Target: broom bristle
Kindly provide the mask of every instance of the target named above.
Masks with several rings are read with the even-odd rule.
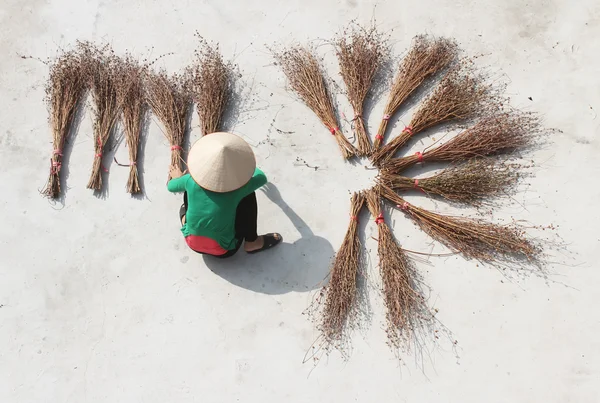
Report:
[[[419,190],[427,194],[439,196],[449,201],[471,204],[478,206],[485,200],[495,196],[510,194],[515,187],[520,177],[519,170],[520,166],[513,164],[504,164],[494,160],[476,159],[462,164],[449,167],[437,174],[426,178],[414,179],[398,175],[385,170],[381,170],[377,182],[396,190]]]
[[[322,317],[321,330],[328,344],[342,341],[347,324],[352,322],[356,313],[357,289],[357,276],[359,272],[361,261],[361,247],[358,235],[358,216],[365,202],[364,195],[360,193],[353,193],[351,200],[351,207],[350,211],[351,217],[350,223],[342,244],[335,257],[330,272],[330,279],[328,284],[325,288],[326,296]]]
[[[50,74],[45,88],[46,98],[49,114],[49,120],[52,132],[53,150],[50,160],[50,173],[42,194],[49,198],[54,199],[58,198],[61,192],[60,175],[63,158],[64,145],[70,134],[77,111],[81,104],[87,90],[85,75],[83,74],[80,50],[73,50],[63,54],[50,65]]]
[[[380,67],[386,48],[386,44],[384,40],[374,27],[369,29],[353,26],[336,40],[336,52],[340,68],[340,73],[346,85],[348,98],[354,112],[354,130],[356,134],[359,155],[366,156],[371,153],[371,145],[363,117],[363,105],[376,73]]]
[[[118,87],[116,81],[118,74],[119,60],[109,46],[98,47],[90,42],[80,42],[79,45],[83,55],[83,63],[85,71],[92,94],[94,109],[94,149],[95,155],[91,175],[87,185],[87,189],[101,190],[103,186],[102,173],[103,168],[102,161],[104,149],[112,135],[121,110],[121,105],[118,101],[124,98],[118,92],[124,90]]]
[[[224,62],[218,45],[211,45],[203,38],[197,34],[200,41],[200,47],[196,52],[197,64],[191,68],[192,84],[194,101],[197,103],[202,136],[213,133],[221,130],[224,113],[233,89],[233,70],[234,66],[230,63]]]
[[[465,122],[490,113],[492,111],[499,111],[502,105],[501,89],[486,83],[484,76],[476,73],[471,60],[463,60],[460,64],[454,67],[446,74],[432,94],[427,98],[412,118],[410,124],[395,138],[372,155],[372,160],[376,165],[381,165],[393,157],[400,148],[406,144],[411,137],[433,126],[450,121],[460,121]]]
[[[485,117],[472,127],[462,132],[442,145],[425,152],[401,158],[395,158],[385,162],[382,166],[387,171],[399,173],[418,162],[428,161],[435,162],[456,162],[481,157],[509,153],[534,144],[541,138],[543,130],[538,117],[534,114],[515,111],[498,113]]]
[[[423,35],[415,37],[411,49],[403,60],[398,73],[393,83],[384,112],[384,116],[380,124],[374,143],[374,149],[377,150],[380,146],[385,136],[387,125],[389,120],[412,93],[424,82],[436,73],[446,67],[456,58],[458,51],[458,47],[454,41],[446,38],[433,38]]]
[[[416,271],[412,262],[395,239],[389,226],[384,221],[381,208],[381,199],[375,188],[366,192],[366,201],[368,208],[378,227],[378,249],[380,273],[382,277],[383,291],[387,313],[388,328],[387,333],[389,341],[392,347],[399,348],[405,345],[409,346],[415,331],[417,327],[421,327],[423,323],[428,318],[425,299],[419,290],[415,281]]]
[[[144,92],[143,77],[145,73],[145,67],[140,66],[130,55],[120,61],[119,72],[117,83],[118,87],[123,89],[120,91],[121,97],[123,125],[125,134],[125,138],[129,154],[129,162],[130,170],[126,188],[128,193],[133,194],[138,193],[142,191],[139,180],[137,161],[143,127],[146,121],[148,107],[145,98]]]
[[[153,112],[159,119],[165,127],[165,135],[171,146],[171,166],[184,170],[182,154],[185,140],[186,126],[192,100],[191,94],[188,88],[188,77],[176,74],[169,77],[163,70],[157,73],[148,73],[146,80],[146,99]]]
[[[483,220],[441,215],[415,206],[407,202],[387,186],[379,185],[382,196],[396,205],[426,233],[455,252],[462,253],[465,257],[479,260],[485,262],[517,260],[521,261],[526,260],[532,263],[537,263],[543,249],[527,236],[524,229],[516,225],[510,225],[506,226],[494,224]]]
[[[331,97],[326,85],[325,79],[320,67],[317,59],[309,49],[300,46],[296,46],[274,53],[274,57],[286,76],[290,87],[301,99],[317,116],[321,121],[335,137],[344,158],[348,159],[357,154],[358,150],[349,142],[340,130],[333,104]]]

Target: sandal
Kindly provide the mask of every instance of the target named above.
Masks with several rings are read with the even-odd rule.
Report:
[[[282,242],[282,237],[280,234],[276,233],[271,233],[263,235],[264,243],[263,247],[259,249],[248,252],[246,253],[250,254],[253,254],[270,249]]]

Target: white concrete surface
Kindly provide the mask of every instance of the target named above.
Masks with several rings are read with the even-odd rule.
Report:
[[[289,402],[597,402],[600,395],[600,324],[598,312],[600,214],[598,208],[600,77],[600,5],[595,0],[543,0],[469,1],[464,0],[346,1],[115,1],[3,0],[0,4],[0,184],[0,402]],[[481,62],[495,67],[509,78],[513,105],[543,113],[548,126],[561,129],[550,145],[532,156],[539,165],[530,190],[517,198],[527,207],[509,206],[500,215],[512,215],[539,224],[557,224],[570,252],[554,256],[549,281],[534,277],[508,279],[493,269],[482,268],[459,257],[434,259],[418,266],[433,289],[430,301],[459,344],[455,352],[445,339],[425,353],[403,353],[401,365],[386,346],[380,298],[372,292],[374,316],[367,334],[354,336],[354,349],[347,363],[335,352],[315,368],[301,361],[317,334],[304,312],[346,230],[349,191],[368,185],[372,173],[343,163],[332,140],[313,115],[285,91],[283,78],[263,45],[330,37],[351,19],[367,22],[374,16],[384,30],[392,29],[395,53],[401,55],[414,35],[425,32],[456,37],[469,54],[485,54]],[[74,142],[64,204],[52,205],[37,193],[46,180],[51,145],[43,94],[47,68],[36,61],[19,59],[19,54],[47,57],[78,39],[109,40],[119,52],[129,49],[141,55],[175,52],[159,63],[171,72],[184,67],[192,58],[195,30],[221,43],[225,56],[236,55],[249,94],[234,129],[254,145],[261,166],[281,193],[260,194],[260,229],[282,231],[287,243],[273,253],[252,257],[240,256],[223,263],[210,262],[186,249],[176,219],[180,198],[165,191],[169,150],[157,123],[152,123],[143,163],[147,199],[132,199],[124,192],[127,170],[111,165],[107,198],[96,198],[85,187],[92,161],[91,120],[88,111]],[[443,252],[401,216],[396,215],[395,232],[406,248],[424,251]],[[371,253],[371,278],[378,279],[371,224],[364,233]],[[320,46],[332,77],[339,81],[330,46]],[[372,111],[371,128],[383,109],[383,97]],[[297,158],[320,167],[317,171],[298,165]],[[126,149],[121,146],[116,155],[126,160]],[[432,205],[415,195],[415,202]],[[437,209],[452,211],[441,203]]]

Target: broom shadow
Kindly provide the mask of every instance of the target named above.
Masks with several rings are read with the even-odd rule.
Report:
[[[243,113],[243,111],[250,101],[251,95],[253,95],[252,86],[247,86],[242,79],[242,75],[237,65],[233,66],[229,77],[230,85],[228,89],[227,102],[223,114],[221,124],[222,130],[225,131],[232,132],[240,121],[240,117]]]
[[[136,163],[138,171],[138,182],[141,189],[140,193],[135,193],[130,196],[137,200],[142,200],[146,199],[150,200],[146,192],[145,181],[144,179],[145,175],[144,167],[145,159],[146,146],[148,139],[149,130],[151,122],[150,113],[149,108],[145,111],[141,127],[139,144],[138,147],[137,161]]]
[[[373,271],[370,264],[373,260],[374,255],[371,250],[366,250],[366,245],[367,233],[366,229],[371,217],[365,205],[359,217],[358,234],[360,242],[360,263],[357,275],[357,301],[356,305],[358,310],[357,321],[355,328],[363,337],[366,341],[368,336],[367,333],[372,323],[373,311],[370,299],[371,292],[374,284],[369,277]]]
[[[283,242],[274,249],[254,255],[248,255],[242,250],[232,257],[224,260],[204,255],[204,262],[211,271],[234,285],[256,292],[271,295],[277,295],[292,292],[307,292],[321,287],[323,280],[327,275],[329,264],[334,254],[334,250],[329,241],[314,234],[304,220],[285,202],[275,185],[269,183],[262,190],[269,200],[279,206],[291,221],[300,234],[300,238],[292,243]]]

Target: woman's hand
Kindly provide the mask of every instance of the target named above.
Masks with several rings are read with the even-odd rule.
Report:
[[[170,177],[174,179],[183,176],[184,174],[178,166],[175,166],[171,165],[170,167],[169,174],[170,172]]]

